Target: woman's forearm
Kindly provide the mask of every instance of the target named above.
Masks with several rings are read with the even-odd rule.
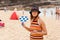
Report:
[[[29,28],[24,25],[24,23],[22,23],[22,26],[27,30],[31,32],[33,30]]]
[[[47,35],[47,33],[45,32],[37,32],[37,34],[43,35]]]
[[[33,30],[29,28],[27,28],[29,27],[24,26],[25,29],[31,32]]]

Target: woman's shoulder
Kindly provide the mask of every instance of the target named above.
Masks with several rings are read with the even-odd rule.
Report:
[[[42,21],[42,20],[39,16],[39,21],[43,22]]]
[[[39,21],[41,24],[45,22],[39,17]]]

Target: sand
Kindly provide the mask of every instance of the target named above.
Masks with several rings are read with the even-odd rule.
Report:
[[[0,11],[0,20],[1,18],[4,23],[5,23],[5,27],[0,28],[0,40],[31,40],[29,39],[30,35],[28,34],[30,34],[26,29],[22,27],[20,20],[10,20],[10,17],[13,12],[14,11],[10,11],[4,12],[5,11]],[[45,22],[48,34],[45,36],[44,35],[44,40],[60,40],[60,20],[56,20],[55,17],[51,16],[50,17],[42,16],[41,17],[44,22]],[[17,11],[17,14],[19,17],[23,15],[21,11]],[[28,28],[30,24],[29,20],[28,20],[25,25],[26,25]],[[29,19],[29,13],[25,13],[24,15],[28,16]]]

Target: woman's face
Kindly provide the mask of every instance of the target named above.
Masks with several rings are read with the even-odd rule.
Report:
[[[38,13],[37,11],[33,11],[32,13],[33,17],[35,17],[39,14]]]

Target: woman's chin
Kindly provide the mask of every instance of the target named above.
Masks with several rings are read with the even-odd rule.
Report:
[[[37,16],[32,16],[35,17]]]

